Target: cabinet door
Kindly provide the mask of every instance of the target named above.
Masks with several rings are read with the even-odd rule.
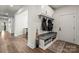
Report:
[[[75,16],[72,14],[68,14],[66,15],[61,15],[60,18],[60,30],[61,28],[60,33],[60,40],[68,41],[69,42],[73,42],[75,38]]]

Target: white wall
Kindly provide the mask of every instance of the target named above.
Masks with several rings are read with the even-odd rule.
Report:
[[[8,33],[13,33],[14,32],[13,27],[14,29],[13,24],[14,26],[13,22],[14,24],[13,20],[14,21],[13,17],[9,17],[8,19],[0,19],[0,33],[3,29],[4,31],[4,22],[6,22],[6,31],[10,32]]]
[[[10,33],[14,33],[14,21],[13,17],[9,17],[9,19],[7,21],[7,31]]]
[[[16,37],[17,36],[23,34],[23,30],[24,28],[28,28],[28,9],[25,10],[21,9],[24,11],[20,12],[17,12],[15,15],[15,28],[14,31],[15,29],[14,33]]]
[[[35,41],[36,37],[36,29],[38,29],[39,25],[38,26],[40,19],[39,20],[38,16],[41,10],[41,6],[34,5],[36,6],[32,5],[34,6],[28,6],[28,27],[29,25],[28,30],[28,46],[32,48],[35,48],[36,43],[35,45],[36,39]]]
[[[4,31],[4,22],[8,23],[7,22],[7,20],[0,19],[0,33],[3,29]]]
[[[10,26],[11,30],[11,33],[14,33],[14,27],[15,23],[14,25],[15,21],[14,17],[11,17],[11,22]]]
[[[38,34],[41,34],[44,33],[44,31],[41,30],[41,23],[42,23],[42,20],[39,18],[39,16],[38,16],[42,12],[43,14],[44,10],[49,11],[47,12],[47,15],[49,15],[49,16],[52,15],[54,13],[53,10],[49,6],[44,6],[44,8],[42,9],[40,5],[33,5],[33,6],[28,6],[28,25],[29,27],[28,27],[28,46],[32,48],[35,48],[36,45],[36,31],[38,29]],[[43,9],[43,12],[42,12]],[[46,32],[46,31],[45,32]]]
[[[59,7],[56,11],[55,9],[54,17],[55,21],[54,19],[54,26],[55,24],[54,28],[54,32],[55,30],[58,34],[58,39],[60,35],[59,33],[61,32],[59,32],[60,22],[61,24],[60,19],[60,15],[71,14],[76,15],[76,11],[78,7],[79,9],[79,6],[65,6],[60,8]],[[75,24],[75,28],[76,26],[76,22],[74,22]],[[76,35],[76,29],[75,31],[75,35]],[[76,37],[77,36],[75,36],[75,37]]]
[[[9,25],[8,19],[0,19],[0,33],[3,29],[4,31],[4,21],[6,24],[6,31],[10,32],[11,31],[11,27],[9,27],[8,23]]]

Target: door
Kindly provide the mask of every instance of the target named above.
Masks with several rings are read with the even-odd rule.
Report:
[[[1,20],[0,22],[0,33],[3,29],[4,31],[4,24]]]
[[[79,14],[77,14],[76,25],[76,42],[75,40],[76,44],[78,44],[79,46]]]
[[[63,40],[69,42],[73,42],[75,39],[75,30],[74,32],[75,28],[75,16],[72,14],[68,14],[66,15],[61,15],[60,18],[60,40]]]

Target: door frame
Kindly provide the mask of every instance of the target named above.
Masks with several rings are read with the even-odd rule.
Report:
[[[74,13],[71,13],[67,14],[63,14],[59,15],[59,29],[61,27],[61,23],[60,25],[61,21],[60,18],[61,20],[61,16],[68,15],[73,15],[74,19],[74,29],[73,27],[74,31],[74,37],[72,42],[73,44],[76,38],[76,28],[75,30],[76,26],[76,14]],[[59,39],[62,40],[61,37],[62,37],[61,34],[62,32],[59,30]]]

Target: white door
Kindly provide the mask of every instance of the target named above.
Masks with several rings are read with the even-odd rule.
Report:
[[[76,41],[75,39],[76,44],[79,44],[79,14],[77,14],[76,26]]]
[[[74,32],[75,28],[75,16],[72,14],[68,14],[66,15],[61,15],[60,18],[60,40],[68,41],[69,42],[73,42],[75,38],[75,30]]]
[[[0,33],[3,29],[4,31],[4,24],[1,20],[0,22]]]

